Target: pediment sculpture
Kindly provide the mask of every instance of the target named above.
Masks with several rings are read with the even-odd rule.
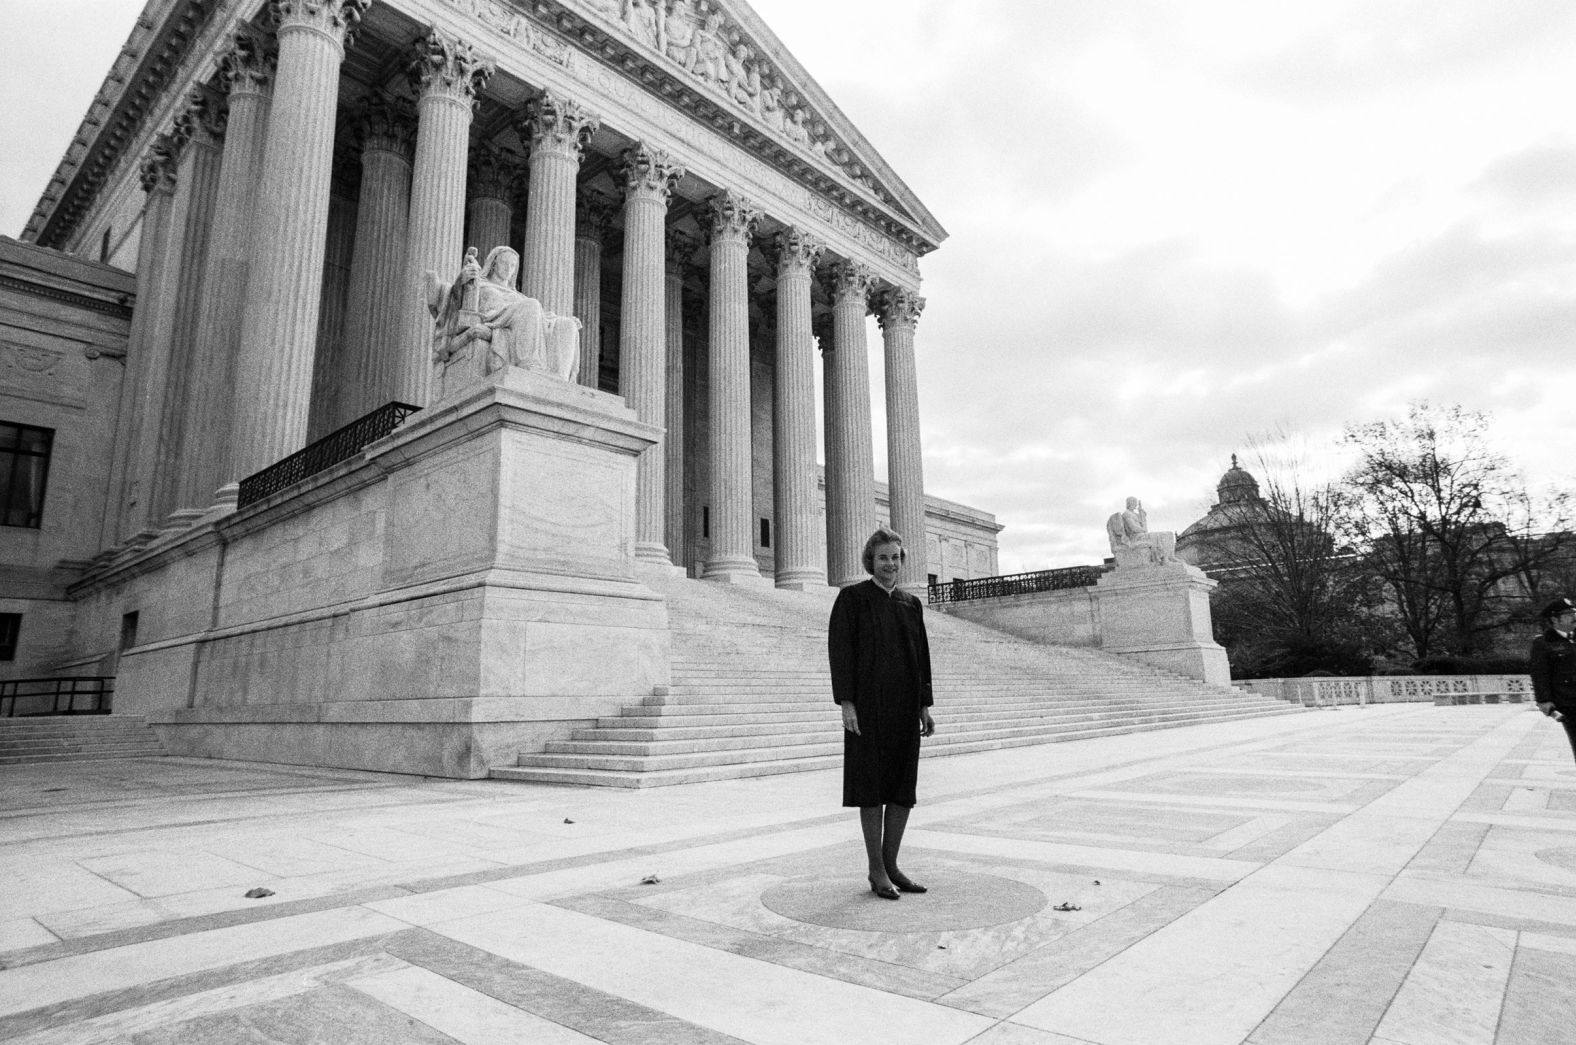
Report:
[[[478,264],[476,247],[469,248],[456,280],[447,285],[435,271],[426,272],[427,305],[435,321],[432,339],[434,374],[433,401],[480,381],[503,368],[512,366],[549,373],[571,384],[578,379],[580,319],[572,316],[559,316],[544,309],[540,302],[521,293],[516,286],[519,269],[519,254],[511,248],[502,245],[490,251],[484,263]]]
[[[1148,531],[1146,513],[1138,497],[1127,497],[1123,511],[1113,513],[1107,520],[1106,529],[1117,568],[1157,565],[1178,562],[1175,552],[1176,535],[1172,531]]]

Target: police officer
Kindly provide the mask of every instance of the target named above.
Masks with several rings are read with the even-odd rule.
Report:
[[[1532,642],[1529,652],[1530,673],[1539,711],[1562,723],[1576,753],[1576,641],[1572,638],[1576,627],[1576,604],[1568,598],[1560,598],[1547,606],[1540,615],[1546,630]]]

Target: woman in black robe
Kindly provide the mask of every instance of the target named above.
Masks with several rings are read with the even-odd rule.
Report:
[[[931,672],[928,645],[920,600],[896,587],[904,552],[900,536],[883,526],[866,541],[862,563],[873,579],[840,590],[829,622],[829,653],[834,700],[840,705],[845,735],[843,806],[859,808],[872,892],[886,899],[898,899],[901,892],[924,893],[926,889],[900,872],[896,861],[910,811],[916,802],[916,776],[921,737],[933,735]]]

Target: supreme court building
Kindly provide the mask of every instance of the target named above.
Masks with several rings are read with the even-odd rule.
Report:
[[[663,680],[663,603],[641,581],[653,571],[733,584],[814,591],[862,580],[861,543],[879,521],[907,538],[906,587],[997,572],[994,517],[924,493],[915,343],[922,335],[919,260],[946,236],[942,227],[743,1],[725,0],[149,0],[21,238],[0,243],[0,451],[10,466],[0,546],[0,621],[12,634],[0,675],[117,674],[117,708],[148,713],[223,754],[222,726],[290,719],[279,710],[359,701],[393,723],[506,719],[530,695],[535,720],[583,718],[597,708],[540,704],[635,694]],[[449,286],[471,247],[482,260],[500,246],[519,254],[518,294],[580,324],[572,382],[510,366],[459,392],[434,363],[434,284]],[[885,395],[889,483],[874,481],[871,395]],[[870,329],[881,341],[886,387],[870,387]]]

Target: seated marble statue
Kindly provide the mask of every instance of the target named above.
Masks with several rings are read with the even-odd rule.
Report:
[[[434,318],[433,360],[437,370],[434,393],[436,400],[508,366],[548,372],[570,383],[578,378],[580,320],[571,316],[558,316],[543,309],[540,302],[521,293],[515,286],[519,268],[519,254],[505,245],[489,251],[485,264],[477,264],[475,247],[468,250],[457,279],[447,287],[435,272],[427,272],[428,306]]]
[[[1118,566],[1162,564],[1176,561],[1175,550],[1175,534],[1171,532],[1150,532],[1147,526],[1147,515],[1138,497],[1127,497],[1125,509],[1110,516],[1106,526],[1111,548]]]

